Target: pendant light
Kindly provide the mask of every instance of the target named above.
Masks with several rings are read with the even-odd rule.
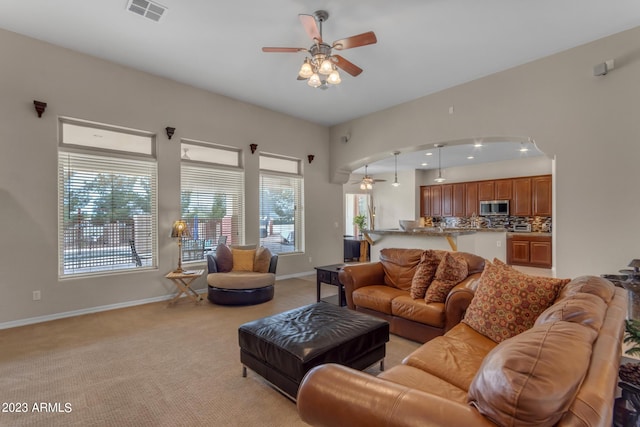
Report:
[[[394,181],[392,184],[392,186],[397,187],[400,185],[398,181],[397,174],[397,158],[400,153],[399,151],[394,151],[396,152],[393,152],[395,159],[394,158],[395,164],[395,172]]]
[[[435,144],[435,147],[439,148],[438,149],[438,176],[439,177],[435,178],[435,182],[440,183],[444,182],[446,180],[443,176],[442,178],[441,163],[441,148],[444,146],[441,144]]]

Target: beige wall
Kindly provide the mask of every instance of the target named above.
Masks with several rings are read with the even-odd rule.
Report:
[[[242,149],[246,168],[246,242],[258,242],[258,154],[250,155],[249,143],[257,143],[260,151],[284,154],[304,159],[305,190],[306,254],[280,256],[278,271],[280,276],[313,271],[313,266],[340,262],[342,258],[342,186],[329,183],[329,132],[327,128],[64,49],[12,33],[0,30],[0,51],[2,55],[2,71],[0,78],[0,222],[0,326],[26,319],[111,305],[116,306],[151,298],[159,298],[175,291],[172,284],[162,277],[177,263],[177,245],[168,235],[171,222],[179,217],[179,141],[181,137],[231,145]],[[159,183],[159,270],[68,280],[57,280],[57,137],[59,116],[67,116],[148,131],[157,133]],[[48,102],[48,107],[42,118],[38,119],[33,106],[33,99]],[[164,129],[168,125],[177,129],[173,139],[168,141]],[[41,290],[41,301],[32,301],[33,290]],[[307,154],[315,154],[313,164],[307,162]],[[205,280],[199,280],[197,287],[205,287]]]
[[[430,147],[433,143],[463,140],[478,137],[533,137],[540,149],[551,158],[555,157],[555,193],[556,197],[554,221],[557,275],[569,277],[585,274],[615,273],[632,259],[640,256],[640,233],[637,228],[640,199],[636,195],[639,182],[637,164],[640,157],[640,85],[637,80],[640,75],[640,27],[586,45],[467,83],[405,104],[336,126],[331,128],[331,177],[334,182],[344,182],[350,171],[364,164],[361,153],[366,149],[368,159],[385,156],[391,151]],[[605,77],[593,77],[593,65],[614,58],[616,68]],[[348,133],[352,136],[347,144],[340,141],[340,137]],[[454,106],[454,114],[449,114],[449,106]]]

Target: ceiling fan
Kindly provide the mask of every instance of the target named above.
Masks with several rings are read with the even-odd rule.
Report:
[[[351,182],[354,184],[360,183],[360,189],[365,190],[371,190],[373,187],[374,183],[379,182],[386,182],[386,180],[384,179],[375,179],[372,177],[368,175],[368,165],[365,165],[365,174],[361,180]]]
[[[377,39],[373,31],[368,32],[341,39],[329,44],[322,40],[322,25],[329,17],[328,11],[318,10],[313,15],[299,14],[300,20],[306,32],[314,43],[310,48],[276,47],[263,47],[262,52],[276,52],[285,53],[306,52],[310,55],[305,60],[298,74],[298,80],[306,80],[309,85],[316,88],[320,87],[325,89],[330,85],[335,85],[341,82],[336,66],[355,77],[364,70],[337,54],[332,54],[332,50],[343,50],[377,43]]]

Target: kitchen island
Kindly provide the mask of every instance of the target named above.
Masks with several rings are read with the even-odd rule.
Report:
[[[506,262],[506,228],[452,228],[424,227],[405,231],[400,229],[367,230],[364,234],[370,244],[370,261],[379,261],[379,251],[386,248],[407,248],[448,250],[469,252],[491,260],[495,257]]]

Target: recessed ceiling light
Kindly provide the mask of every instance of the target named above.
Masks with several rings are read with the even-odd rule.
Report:
[[[434,154],[432,152],[428,152],[424,154],[427,156],[431,156]]]
[[[474,145],[474,147],[479,148],[477,147],[482,147],[483,145],[483,144],[479,142],[475,142]]]
[[[530,150],[526,147],[523,147],[518,151],[522,152],[526,152]]]
[[[421,166],[428,166],[428,163],[421,163]]]
[[[474,159],[474,156],[468,156],[467,159],[472,160],[470,159]]]

